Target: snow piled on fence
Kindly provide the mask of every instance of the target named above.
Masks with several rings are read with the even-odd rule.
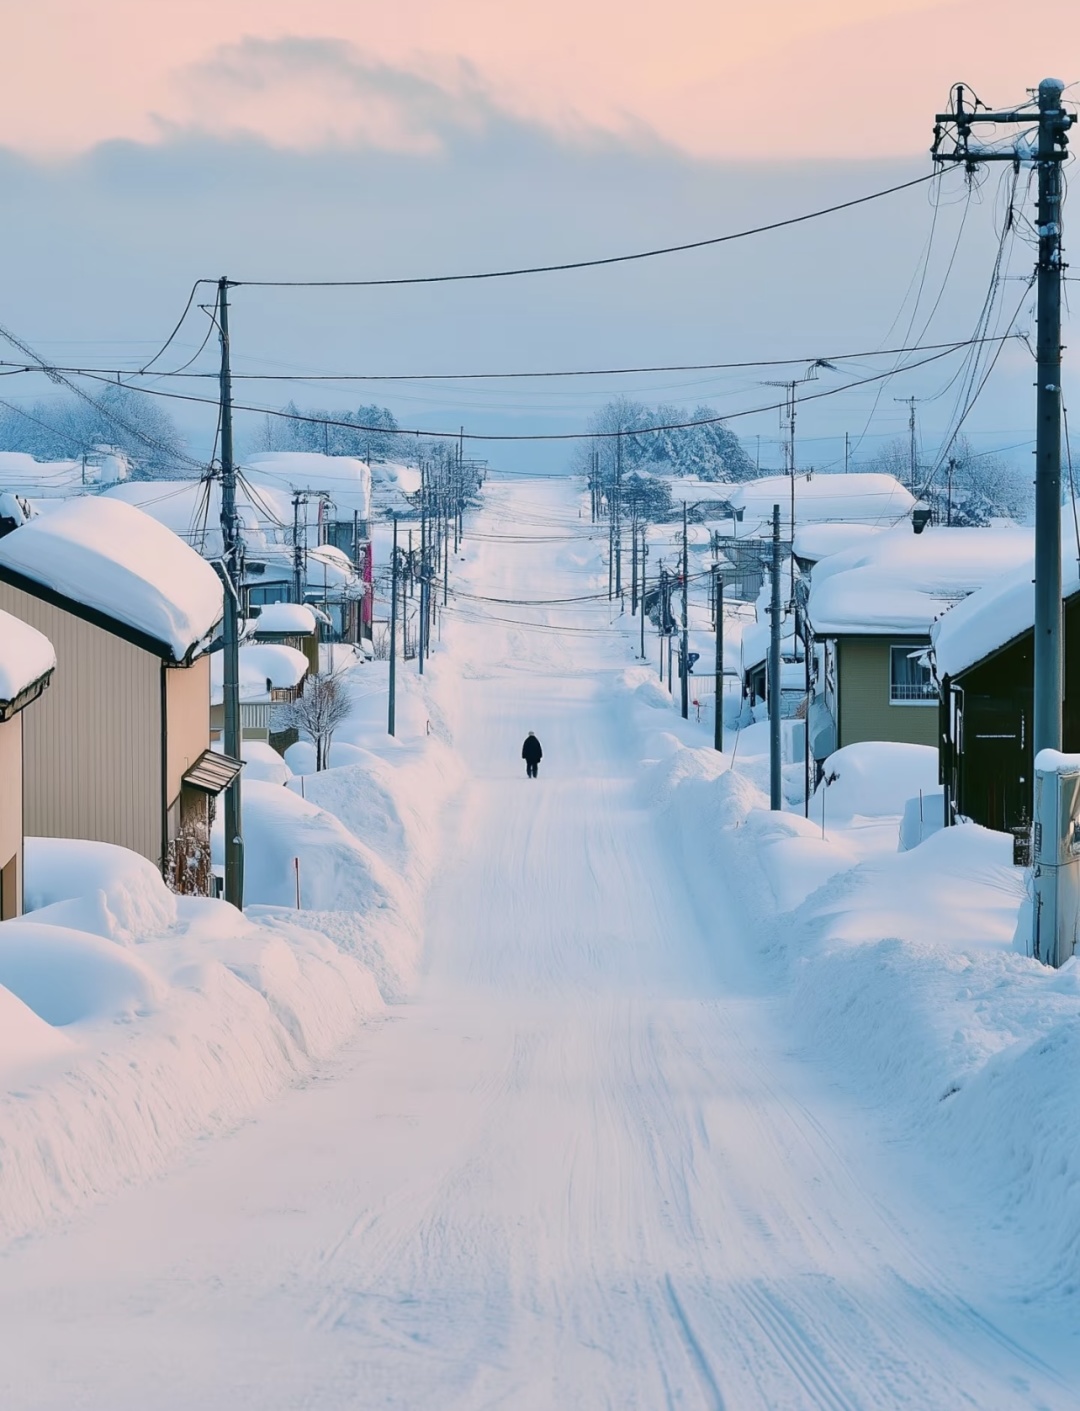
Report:
[[[871,1120],[882,1123],[898,1164],[936,1202],[962,1213],[995,1237],[1012,1241],[1010,1259],[1000,1269],[1015,1296],[1061,1298],[1075,1292],[1080,1278],[1080,963],[1074,958],[1060,971],[1047,970],[1027,955],[1030,903],[1028,874],[1012,865],[1010,837],[972,825],[934,832],[916,847],[901,851],[901,820],[906,800],[936,787],[936,758],[924,747],[871,743],[840,750],[827,765],[833,781],[819,788],[803,818],[801,764],[784,768],[785,812],[768,811],[767,725],[728,732],[723,756],[702,745],[702,731],[660,711],[656,677],[634,667],[623,678],[643,745],[642,787],[666,820],[666,834],[688,868],[718,878],[716,905],[738,905],[745,918],[745,955],[716,957],[734,981],[778,994],[794,1048],[854,1096]]]
[[[429,708],[415,680],[400,682],[399,737],[385,737],[385,663],[357,666],[348,678],[358,706],[340,742],[361,760],[309,777],[294,776],[282,760],[277,771],[256,751],[262,777],[243,782],[247,869],[245,914],[223,902],[174,896],[149,861],[123,848],[83,840],[29,839],[26,850],[26,916],[0,924],[0,1243],[20,1236],[126,1184],[159,1172],[194,1140],[229,1130],[335,1052],[363,1022],[378,1019],[408,995],[416,979],[421,947],[421,896],[436,855],[439,813],[459,774],[442,730],[429,734]],[[301,910],[296,910],[296,857],[300,858]]]

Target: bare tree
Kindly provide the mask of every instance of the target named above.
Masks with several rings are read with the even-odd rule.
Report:
[[[352,713],[353,703],[340,673],[321,673],[307,678],[303,694],[291,702],[277,708],[275,725],[277,729],[296,728],[308,736],[316,746],[316,771],[327,769],[331,743],[335,729]]]

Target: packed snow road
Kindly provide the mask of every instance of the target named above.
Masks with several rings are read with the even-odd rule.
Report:
[[[1056,1407],[1077,1405],[1073,1391],[1008,1336],[950,1273],[947,1237],[896,1189],[862,1117],[787,1054],[769,997],[754,977],[747,938],[717,879],[691,875],[667,839],[640,786],[640,753],[618,677],[628,651],[599,601],[531,607],[505,600],[584,597],[596,589],[597,556],[568,485],[541,483],[518,489],[494,484],[459,581],[478,598],[460,598],[433,681],[471,778],[448,818],[445,860],[430,897],[427,973],[418,998],[238,1134],[202,1147],[183,1168],[9,1254],[0,1267],[0,1401],[5,1407],[99,1411],[376,1408],[544,1411],[694,1408],[735,1411]],[[528,728],[544,743],[539,780],[527,781],[519,749]]]

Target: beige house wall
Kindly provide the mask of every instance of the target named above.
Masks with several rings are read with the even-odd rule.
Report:
[[[58,665],[50,688],[26,715],[24,727],[25,832],[30,836],[82,838],[119,844],[162,864],[162,663],[154,655],[21,590],[0,581],[0,606],[44,633],[54,645]]]
[[[210,660],[208,654],[204,654],[187,667],[166,667],[165,674],[167,737],[166,762],[166,798],[170,808],[179,796],[183,775],[210,746]]]
[[[888,741],[937,747],[938,715],[936,704],[895,704],[890,701],[890,648],[895,645],[919,645],[919,640],[896,637],[850,637],[838,639],[837,644],[838,747],[869,740]]]
[[[17,713],[8,720],[0,722],[0,919],[7,919],[22,913],[23,878],[22,713]]]

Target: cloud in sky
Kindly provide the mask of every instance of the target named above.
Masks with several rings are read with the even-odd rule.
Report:
[[[196,276],[252,279],[393,276],[586,258],[731,231],[855,196],[928,170],[928,162],[720,163],[652,145],[572,141],[477,102],[468,121],[428,93],[425,120],[405,130],[406,146],[283,148],[261,140],[173,134],[153,143],[116,142],[49,164],[0,151],[6,211],[0,230],[0,257],[10,272],[3,320],[50,356],[100,365],[135,365],[160,345]],[[837,216],[713,250],[559,276],[381,290],[235,290],[232,325],[234,355],[242,371],[402,372],[598,366],[829,354],[903,343],[910,309],[896,316],[914,287],[934,215],[925,187]],[[348,406],[375,400],[391,405],[403,425],[501,431],[574,431],[615,391],[692,408],[705,400],[726,411],[771,400],[767,369],[534,383],[238,384],[253,403]],[[974,325],[994,255],[997,172],[973,204],[930,337],[965,336]],[[892,395],[941,396],[919,407],[928,446],[947,423],[958,387],[946,388],[953,363],[902,378],[882,391],[870,442],[903,430],[907,412]],[[1030,424],[1030,365],[1019,349],[1006,352],[973,429],[1014,434]],[[836,455],[846,429],[857,436],[874,406],[873,390],[807,405],[799,419],[807,456]],[[963,210],[963,175],[953,171],[938,219],[918,330],[938,294]],[[566,445],[493,449],[499,464],[558,469],[567,462]],[[171,404],[202,450],[208,449],[216,420],[212,408]],[[734,424],[751,442],[763,437],[763,465],[775,463],[776,413]],[[177,364],[196,352],[207,324],[196,310],[172,351]],[[411,77],[378,72],[378,94],[412,93]],[[1016,270],[1030,269],[1030,251],[1017,244]],[[4,397],[21,397],[26,379],[10,379]],[[189,381],[181,390],[215,394]],[[212,342],[201,362],[213,366]]]
[[[247,38],[182,71],[177,84],[187,98],[187,116],[160,119],[164,131],[226,137],[256,137],[285,150],[354,147],[413,154],[441,152],[448,131],[482,133],[498,115],[496,105],[469,64],[442,64],[438,75],[409,71],[363,56],[342,40],[287,37],[276,40]]]
[[[1018,23],[1014,7],[1003,0],[754,0],[669,0],[662,8],[624,0],[559,0],[513,4],[497,0],[293,0],[39,0],[15,7],[0,55],[0,130],[17,150],[47,154],[77,151],[114,138],[154,141],[185,127],[226,136],[240,129],[290,147],[357,141],[403,145],[425,141],[425,113],[445,99],[456,101],[459,120],[482,120],[487,104],[566,136],[597,129],[624,137],[650,133],[690,154],[740,159],[914,154],[925,146],[933,115],[957,77],[972,83],[988,101],[1013,102],[1051,66],[1068,82],[1080,75],[1080,43],[1071,0],[1046,0],[1040,26]],[[379,85],[392,72],[414,76],[412,91],[398,78],[392,92]]]

